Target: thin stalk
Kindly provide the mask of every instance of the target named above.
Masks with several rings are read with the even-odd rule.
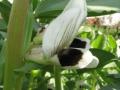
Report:
[[[20,68],[22,65],[23,67],[23,56],[22,58],[23,54],[24,43],[25,33],[24,35],[25,31],[25,22],[28,12],[29,4],[29,0],[14,0],[12,7],[9,21],[8,26],[7,36],[6,51],[6,57],[5,68],[4,85],[4,90],[21,90],[23,76],[25,75],[23,73],[17,74],[17,76],[15,75],[14,70]]]
[[[97,72],[95,71],[91,74],[93,79],[92,80],[92,85],[91,90],[96,90],[96,84]]]
[[[54,70],[55,80],[55,90],[62,90],[61,87],[61,71],[60,67],[56,66],[54,66]]]

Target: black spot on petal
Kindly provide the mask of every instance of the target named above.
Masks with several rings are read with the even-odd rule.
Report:
[[[73,66],[77,64],[78,64],[79,61],[82,57],[83,53],[79,50],[71,48],[69,49],[65,49],[61,50],[58,54],[58,58],[60,62],[61,66]]]
[[[79,48],[85,48],[87,43],[86,41],[83,41],[78,38],[75,38],[71,44],[70,47]]]

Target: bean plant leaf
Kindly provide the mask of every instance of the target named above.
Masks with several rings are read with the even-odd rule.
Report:
[[[88,10],[88,16],[95,16],[107,14],[111,13],[118,12],[120,11],[120,0],[87,0]],[[63,10],[65,6],[69,1],[70,0],[44,0],[39,2],[37,7],[35,11],[35,17],[41,17],[39,18],[43,17],[41,18],[45,17],[48,18],[55,17]]]
[[[88,10],[89,16],[97,16],[95,15],[99,16],[97,15],[102,15],[111,13],[120,12],[120,2],[119,4],[120,0],[87,0],[88,2]]]
[[[3,18],[6,22],[7,24],[8,22],[11,8],[11,5],[9,1],[6,0],[2,0],[4,1],[0,2],[0,12]]]
[[[24,51],[26,52],[30,45],[32,35],[33,27],[33,19],[34,21],[33,12],[33,7],[32,4],[29,8],[28,15],[26,19],[25,30],[26,30],[25,34],[24,47]]]
[[[102,49],[105,41],[105,39],[104,35],[98,35],[95,39],[91,44],[91,45],[93,48],[97,48]]]
[[[37,6],[38,2],[38,0],[32,0],[33,8],[33,12]]]
[[[0,30],[6,30],[7,29],[7,25],[5,21],[6,20],[0,19],[0,20]]]
[[[56,17],[63,9],[68,2],[68,0],[44,0],[40,2],[39,2],[37,7],[35,11],[35,17],[48,17],[48,18],[52,17]]]
[[[112,81],[107,83],[111,83],[100,88],[102,89],[99,90],[115,90],[113,89],[117,90],[120,90],[120,81],[119,83],[120,78],[118,78],[119,76],[118,74],[114,75],[110,75],[112,76],[108,78],[112,79],[110,80]],[[117,79],[116,77],[117,76]]]
[[[3,44],[4,42],[2,49],[0,53],[0,72],[1,70],[0,75],[0,84],[2,82],[4,74],[4,70],[5,60],[6,53],[5,55],[6,51],[6,45],[4,41]]]
[[[108,35],[108,39],[109,45],[114,53],[115,51],[116,53],[116,48],[117,46],[115,38],[111,35]]]

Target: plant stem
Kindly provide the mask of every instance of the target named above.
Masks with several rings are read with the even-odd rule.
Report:
[[[20,68],[22,65],[23,67],[23,52],[24,44],[23,46],[24,42],[25,34],[24,35],[25,31],[25,21],[28,13],[29,1],[30,0],[14,0],[12,7],[12,8],[9,21],[8,26],[7,36],[6,51],[6,56],[5,69],[4,86],[4,90],[21,90],[22,82],[22,81],[24,74],[22,73],[15,75],[14,70]]]
[[[61,87],[61,71],[60,67],[56,66],[54,66],[54,70],[55,80],[55,87],[56,89],[54,90],[62,90]]]

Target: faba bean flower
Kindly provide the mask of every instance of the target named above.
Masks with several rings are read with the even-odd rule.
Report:
[[[50,23],[46,29],[43,37],[42,50],[41,47],[33,49],[29,55],[28,54],[28,59],[30,59],[35,62],[42,64],[49,64],[61,66],[61,67],[66,68],[80,69],[87,68],[96,68],[99,62],[98,58],[93,55],[92,54],[89,50],[90,48],[90,41],[87,39],[75,38],[77,32],[84,21],[87,15],[87,13],[86,0],[70,0],[69,2],[61,14]],[[45,57],[44,59],[42,58]]]
[[[93,68],[97,67],[97,66],[99,62],[98,58],[93,55],[92,54],[89,50],[90,48],[90,41],[87,39],[75,38],[69,46],[70,47],[65,48],[60,51],[55,55],[51,57],[48,58],[44,57],[44,53],[43,55],[41,47],[39,47],[33,48],[27,56],[27,60],[28,59],[32,61],[36,62],[40,64],[49,65],[55,65],[59,66],[63,68],[70,69],[78,69],[89,68]]]
[[[69,2],[61,14],[50,23],[47,28],[45,32],[45,34],[43,38],[43,43],[42,48],[45,55],[49,57],[53,56],[57,53],[64,48],[69,46],[70,42],[71,43],[79,29],[81,25],[84,21],[87,15],[87,13],[86,0],[70,0]]]

